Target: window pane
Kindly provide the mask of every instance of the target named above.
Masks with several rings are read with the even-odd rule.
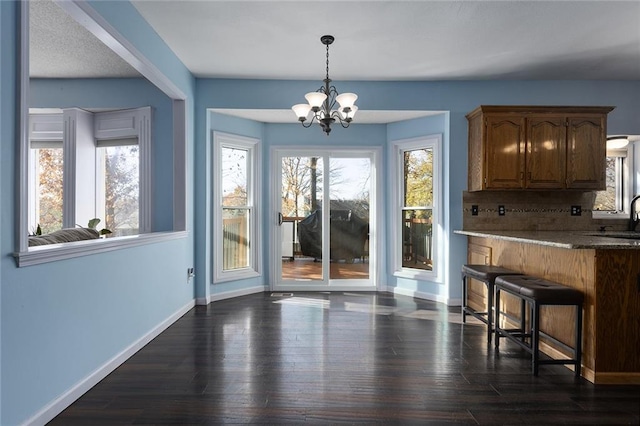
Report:
[[[282,160],[281,170],[282,178],[282,192],[281,211],[284,217],[305,217],[321,208],[322,202],[321,198],[323,190],[323,180],[322,171],[324,166],[322,158],[310,157],[284,157]]]
[[[246,209],[239,209],[223,208],[223,270],[227,271],[240,268],[244,268],[249,266],[249,251],[250,247],[249,236],[249,216],[250,210]]]
[[[104,190],[105,198],[104,202],[105,210],[104,227],[112,231],[114,236],[120,236],[137,234],[139,230],[139,150],[138,145],[132,146],[119,146],[98,148],[99,154],[104,155],[104,178],[105,186]]]
[[[410,207],[425,206],[431,206],[433,203],[433,148],[424,148],[404,152],[404,206]]]
[[[36,150],[37,164],[36,169],[38,185],[36,207],[38,224],[40,225],[43,235],[62,228],[63,196],[63,148],[48,148]]]
[[[618,157],[607,157],[606,164],[606,190],[596,192],[596,197],[594,205],[595,210],[606,211],[616,211],[616,193],[617,195],[616,186],[616,165]],[[619,179],[620,183],[623,180]]]
[[[402,266],[419,269],[432,270],[433,249],[432,236],[432,209],[426,209],[424,210],[404,210],[402,217],[403,243],[403,247]]]
[[[247,206],[247,175],[249,155],[247,150],[234,148],[222,147],[222,188],[223,206]]]

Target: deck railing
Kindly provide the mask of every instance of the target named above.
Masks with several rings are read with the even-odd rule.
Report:
[[[247,238],[247,219],[243,216],[233,218],[223,219],[223,270],[231,270],[249,266],[248,262],[249,242]]]

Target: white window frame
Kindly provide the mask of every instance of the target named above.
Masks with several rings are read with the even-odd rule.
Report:
[[[212,208],[212,254],[213,284],[261,276],[262,264],[262,254],[260,237],[261,233],[260,217],[261,191],[258,185],[258,176],[260,176],[260,140],[232,134],[214,131],[212,139],[213,143],[212,160],[213,168],[211,186],[213,191]],[[223,271],[223,225],[222,212],[223,208],[222,197],[222,152],[223,148],[247,150],[247,205],[249,212],[249,263],[247,267]]]
[[[426,281],[441,281],[441,255],[443,251],[441,246],[442,222],[441,156],[442,134],[437,134],[393,141],[390,146],[390,180],[391,208],[390,217],[392,225],[390,239],[390,263],[392,272],[394,276]],[[431,271],[414,268],[403,267],[402,260],[403,253],[402,228],[401,218],[404,207],[403,192],[404,179],[403,172],[404,152],[423,148],[432,149],[433,153],[433,183],[432,230],[432,252],[433,262]]]
[[[607,157],[619,157],[616,166],[616,203],[621,205],[619,210],[615,211],[593,211],[591,216],[595,219],[627,219],[630,214],[630,202],[633,196],[633,192],[634,184],[633,180],[634,162],[634,144],[630,143],[626,147],[614,150],[607,150]]]
[[[63,119],[61,110],[53,111],[44,110],[39,113],[29,113],[29,131],[28,174],[30,180],[28,184],[28,217],[29,231],[34,230],[38,223],[39,212],[38,185],[38,150],[41,148],[50,148],[63,149]]]
[[[142,107],[140,108],[109,112],[94,113],[94,147],[137,145],[139,149],[139,187],[138,234],[152,232],[151,220],[152,200],[151,196],[152,174],[151,142],[152,138],[152,107]],[[96,212],[104,212],[104,175],[97,171],[103,170],[104,158],[96,151],[96,203],[95,208]],[[96,216],[100,218],[104,222],[104,217]]]

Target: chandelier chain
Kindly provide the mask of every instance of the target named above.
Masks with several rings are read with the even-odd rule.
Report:
[[[329,80],[329,44],[327,44],[326,47],[326,79]]]

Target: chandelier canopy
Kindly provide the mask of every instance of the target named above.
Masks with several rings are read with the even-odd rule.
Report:
[[[320,40],[326,47],[326,77],[322,86],[315,92],[306,93],[305,97],[308,103],[294,105],[292,109],[303,126],[308,129],[316,120],[324,132],[329,135],[331,128],[331,124],[338,120],[343,128],[347,128],[352,121],[358,108],[354,103],[357,99],[357,95],[353,93],[347,93],[339,94],[335,87],[331,83],[329,76],[329,46],[334,42],[334,37],[330,35],[323,35]],[[310,111],[313,113],[310,120],[307,122]],[[337,101],[339,108],[335,109]]]

